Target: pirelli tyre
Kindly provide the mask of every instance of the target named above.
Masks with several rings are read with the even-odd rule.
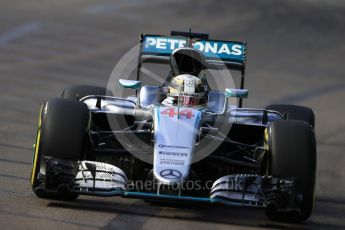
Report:
[[[66,183],[57,184],[56,190],[47,189],[47,182],[53,180],[46,173],[48,169],[46,168],[47,162],[51,159],[57,159],[64,162],[61,165],[64,171],[72,172],[74,169],[74,164],[79,160],[83,159],[86,130],[89,124],[89,119],[90,115],[87,107],[84,103],[66,99],[56,98],[58,99],[52,99],[45,103],[41,108],[39,118],[37,134],[34,152],[31,179],[31,183],[33,191],[38,197],[43,198],[55,199],[72,200],[77,198],[77,195],[70,192],[66,188]],[[56,179],[54,182],[59,183]]]
[[[64,89],[61,96],[62,96],[62,98],[74,100],[78,100],[86,96],[91,95],[111,95],[111,92],[105,88],[104,87],[85,85],[74,85]]]
[[[278,212],[275,206],[270,206],[266,208],[266,214],[269,219],[277,221],[297,222],[306,220],[311,215],[314,203],[315,191],[316,159],[316,146],[314,133],[312,127],[305,122],[294,120],[280,120],[272,123],[265,132],[265,144],[269,154],[268,161],[267,174],[270,175],[280,177],[292,177],[302,179],[302,197],[298,205],[300,209],[300,212]]]
[[[315,118],[314,113],[312,109],[304,106],[293,105],[283,104],[274,104],[266,107],[267,110],[272,110],[277,111],[284,115],[285,114],[287,115],[287,119],[290,120],[299,120],[307,122],[309,124],[314,128],[315,126]]]

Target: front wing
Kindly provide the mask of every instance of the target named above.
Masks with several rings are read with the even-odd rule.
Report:
[[[118,196],[130,198],[137,198],[153,200],[195,202],[212,203],[217,203],[231,206],[254,207],[265,207],[272,205],[284,211],[296,210],[299,211],[299,203],[301,199],[301,181],[297,178],[281,178],[251,174],[236,174],[224,176],[214,181],[208,197],[190,196],[181,195],[180,193],[173,195],[167,194],[158,188],[155,192],[141,192],[129,190],[129,182],[124,172],[119,168],[108,163],[89,161],[83,161],[79,162],[73,167],[64,160],[51,158],[47,160],[46,177],[50,179],[46,183],[46,190],[55,191],[61,187],[66,188],[66,182],[70,192],[83,195],[102,196],[108,197],[113,196]],[[65,180],[60,179],[65,177]]]

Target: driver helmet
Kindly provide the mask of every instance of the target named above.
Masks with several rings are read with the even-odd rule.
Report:
[[[184,106],[194,106],[202,104],[203,100],[205,96],[205,90],[202,84],[202,81],[197,77],[193,75],[187,74],[182,74],[175,77],[173,77],[168,87],[168,91],[167,95],[170,101],[171,99],[174,104],[178,104]]]
[[[201,80],[199,77],[201,73],[206,67],[206,63],[204,55],[198,50],[193,48],[187,47],[183,47],[174,50],[170,58],[170,62],[172,73],[172,78],[168,84],[167,95],[167,99],[164,101],[170,104],[175,104],[179,103],[180,105],[189,106],[193,106],[198,105],[202,103],[205,96],[205,89]]]

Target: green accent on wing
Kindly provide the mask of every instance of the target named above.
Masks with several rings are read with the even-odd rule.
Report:
[[[244,89],[232,89],[226,88],[225,91],[225,96],[228,97],[247,98],[248,96],[248,90]]]
[[[130,80],[120,79],[118,83],[120,87],[125,88],[137,89],[141,88],[142,82],[140,81]]]

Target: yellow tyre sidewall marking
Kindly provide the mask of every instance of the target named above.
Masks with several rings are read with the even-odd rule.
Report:
[[[268,129],[267,127],[264,131],[264,149],[268,151],[269,147],[268,140],[269,142],[269,138]]]
[[[31,179],[31,184],[34,185],[35,179],[35,174],[37,165],[38,155],[39,147],[41,132],[41,116],[43,107],[42,105],[40,111],[39,116],[38,129],[37,133],[35,149],[34,154],[32,170]]]

